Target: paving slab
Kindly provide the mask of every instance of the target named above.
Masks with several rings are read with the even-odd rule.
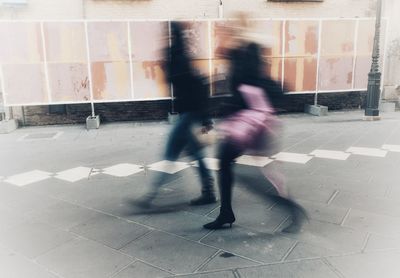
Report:
[[[76,238],[74,235],[58,229],[54,228],[49,225],[37,222],[27,222],[14,226],[1,232],[0,237],[0,243],[11,249],[16,251],[25,256],[30,258],[34,258],[51,250],[63,244]]]
[[[32,278],[54,278],[59,277],[54,274],[50,272],[40,265],[0,245],[0,272],[2,277],[13,278],[29,277]]]
[[[70,230],[74,233],[87,238],[98,242],[115,249],[119,249],[134,240],[145,234],[151,230],[141,225],[126,221],[126,220],[103,214],[99,214],[94,217],[86,221],[71,228]]]
[[[234,269],[242,267],[252,266],[259,265],[259,263],[255,262],[228,252],[220,251],[208,262],[202,267],[201,266],[200,271],[209,271],[227,269]]]
[[[45,254],[36,259],[43,266],[63,277],[89,277],[97,278],[95,277],[109,277],[128,265],[134,260],[133,258],[120,253],[112,249],[91,241],[83,239],[76,239],[60,246]]]
[[[295,240],[280,236],[275,236],[270,234],[257,232],[234,225],[232,229],[226,229],[215,231],[200,241],[204,243],[226,251],[235,254],[260,262],[269,263],[281,261],[285,255],[294,245],[296,241]]]
[[[190,273],[194,272],[196,269],[210,257],[217,252],[217,249],[203,245],[199,243],[183,239],[179,237],[167,234],[162,232],[155,231],[136,241],[134,241],[121,249],[122,252],[158,266],[166,270],[177,274]]]
[[[388,236],[400,238],[400,217],[392,217],[380,214],[371,213],[355,209],[351,209],[343,224],[343,226],[352,228],[358,230],[366,231]]]
[[[273,265],[243,269],[239,269],[238,271],[241,277],[251,278],[266,277],[276,278],[285,277],[308,278],[320,278],[323,272],[323,277],[336,278],[340,277],[332,270],[323,261],[319,260],[311,260],[309,261],[277,264]]]
[[[304,224],[301,230],[298,234],[286,233],[284,235],[299,241],[307,243],[327,249],[339,251],[343,253],[352,252],[360,252],[362,249],[367,236],[367,232],[358,231],[348,228],[320,221],[311,220],[305,223]]]
[[[99,213],[89,209],[81,207],[61,201],[60,202],[45,209],[38,210],[32,213],[28,214],[28,217],[37,221],[49,224],[50,225],[64,230],[68,230],[74,226],[85,222],[89,219],[99,214]]]
[[[391,252],[378,252],[365,254],[361,254],[338,257],[327,258],[330,264],[331,264],[342,274],[346,277],[353,277],[374,278],[378,277],[393,278],[400,276],[400,267],[399,269],[398,264],[400,257],[400,252]]]
[[[172,274],[162,270],[139,261],[135,261],[127,267],[125,268],[114,276],[111,277],[116,278],[121,278],[146,277],[159,278],[170,277],[171,275]]]

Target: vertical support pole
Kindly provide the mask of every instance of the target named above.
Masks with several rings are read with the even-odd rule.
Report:
[[[87,21],[84,21],[85,32],[86,40],[87,58],[88,66],[89,84],[90,93],[91,109],[91,116],[94,117],[95,117],[95,112],[93,98],[94,98],[93,93],[92,75],[91,66],[90,56],[89,41],[88,30]]]
[[[316,79],[316,87],[314,101],[314,105],[317,106],[318,101],[319,83],[319,70],[321,51],[321,44],[322,24],[322,20],[319,20],[318,29],[318,45],[317,56],[317,60]]]
[[[373,46],[372,61],[371,68],[368,77],[367,97],[365,113],[365,119],[372,120],[379,120],[379,109],[380,91],[381,77],[381,73],[379,69],[379,50],[380,28],[382,0],[377,0],[376,22],[375,27],[374,45]]]

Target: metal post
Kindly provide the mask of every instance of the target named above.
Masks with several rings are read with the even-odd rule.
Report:
[[[379,70],[379,50],[380,28],[381,14],[382,0],[377,0],[376,22],[375,27],[375,32],[373,49],[372,58],[372,63],[370,71],[368,75],[368,82],[366,103],[365,114],[365,119],[370,120],[379,120],[379,103],[380,95],[381,73]]]

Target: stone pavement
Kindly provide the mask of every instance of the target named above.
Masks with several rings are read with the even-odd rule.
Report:
[[[130,202],[141,195],[158,172],[167,170],[160,156],[170,126],[165,123],[123,123],[105,124],[98,130],[87,131],[81,125],[22,128],[0,137],[0,277],[95,277],[263,277],[361,277],[400,277],[400,143],[400,113],[383,114],[383,120],[376,122],[362,122],[363,111],[332,112],[327,117],[315,117],[303,114],[281,115],[285,128],[282,152],[271,158],[240,157],[236,165],[237,174],[234,205],[237,220],[232,229],[213,231],[204,230],[201,226],[218,215],[218,204],[192,208],[185,203],[199,193],[199,183],[193,162],[184,157],[176,164],[158,201],[160,205],[180,204],[179,209],[161,213],[143,214]],[[278,205],[259,199],[246,190],[254,182],[258,182],[257,169],[277,166],[283,168],[291,195],[307,209],[310,219],[299,234],[286,234],[279,231],[287,224],[288,216]],[[209,167],[217,171],[213,147],[207,150]],[[253,181],[243,180],[240,176],[249,176]]]

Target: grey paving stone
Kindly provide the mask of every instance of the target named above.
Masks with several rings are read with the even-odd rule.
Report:
[[[333,200],[331,204],[337,206],[348,208],[352,208],[368,212],[390,216],[396,217],[400,216],[400,204],[393,200],[385,198],[378,198],[370,196],[361,196],[357,194],[346,192],[340,192]]]
[[[268,263],[280,261],[293,245],[294,245],[295,241],[291,239],[280,236],[275,236],[264,233],[257,233],[234,225],[232,229],[226,229],[215,231],[201,241],[205,243],[238,255],[258,261]]]
[[[359,230],[367,231],[372,232],[383,235],[391,236],[400,238],[400,217],[391,217],[389,216],[376,214],[354,209],[352,209],[349,214],[344,223],[344,226],[350,227]]]
[[[293,278],[318,278],[323,277],[336,278],[340,277],[332,270],[326,264],[320,260],[311,260],[307,261],[288,263],[284,263],[252,268],[240,269],[238,271],[242,277],[251,278],[265,277],[274,278],[288,277]]]
[[[37,210],[43,209],[55,204],[58,202],[57,200],[46,196],[41,194],[36,194],[32,192],[25,188],[21,188],[11,185],[6,184],[2,184],[0,188],[0,200],[3,205],[8,206],[18,212],[25,213],[31,212]]]
[[[113,278],[133,278],[137,277],[138,278],[145,277],[160,278],[167,277],[171,276],[171,274],[167,272],[146,264],[142,262],[138,261],[136,261],[130,265],[117,274],[118,275],[113,276]]]
[[[295,239],[299,241],[311,244],[323,248],[343,252],[341,253],[352,252],[360,252],[362,248],[367,235],[367,232],[357,231],[344,227],[324,222],[314,221],[316,220],[310,220],[309,223],[304,224],[300,233],[296,234],[285,233],[285,236]]]
[[[329,256],[342,254],[342,252],[328,249],[318,246],[302,242],[298,242],[295,247],[290,253],[285,260],[287,261],[305,259],[319,258]]]
[[[195,274],[187,275],[183,275],[175,276],[173,277],[188,278],[236,278],[236,277],[232,271],[218,271],[216,272],[211,272]]]
[[[344,218],[348,210],[348,209],[340,207],[329,205],[308,201],[297,199],[298,203],[303,206],[306,211],[311,219],[317,220],[323,222],[328,222],[334,224],[340,224]]]
[[[259,265],[259,263],[254,262],[236,255],[227,252],[221,251],[205,265],[199,270],[202,271],[209,271],[227,269],[233,269],[243,267]]]
[[[109,277],[129,264],[133,261],[133,258],[124,255],[112,249],[91,241],[82,239],[77,239],[58,247],[36,259],[37,261],[52,271],[63,277],[89,277],[97,278],[104,277]]]
[[[137,241],[132,242],[120,250],[123,252],[134,256],[168,271],[175,273],[191,273],[217,251],[216,249],[209,247],[177,237],[160,232],[155,231]]]
[[[400,250],[400,239],[398,238],[389,237],[375,234],[370,234],[368,241],[364,250],[366,252],[380,250],[395,249]]]
[[[55,205],[49,207],[45,209],[39,210],[29,215],[29,217],[38,221],[57,227],[61,229],[67,230],[74,226],[84,222],[100,213],[84,208],[61,201]]]
[[[0,246],[0,271],[1,277],[12,278],[30,277],[31,278],[56,278],[57,276],[51,273],[44,268],[37,264],[16,253],[12,251],[8,250],[2,246]]]
[[[27,220],[23,215],[23,213],[17,212],[12,208],[5,206],[0,205],[0,224],[1,222],[0,231],[22,223]]]
[[[27,222],[5,230],[0,235],[0,242],[11,249],[21,253],[21,254],[30,258],[34,258],[59,246],[75,238],[72,234],[66,232],[52,227],[46,224],[35,222]]]
[[[198,240],[208,233],[208,230],[203,229],[202,225],[209,222],[211,219],[206,217],[194,214],[184,211],[177,211],[177,212],[154,214],[150,215],[150,217],[141,222],[145,224],[155,228],[159,229],[193,240]]]
[[[71,228],[71,231],[82,236],[96,241],[115,249],[119,249],[127,244],[132,241],[143,235],[150,230],[140,225],[110,216],[102,214],[98,214],[98,215],[86,221]]]
[[[287,185],[288,185],[289,194],[292,198],[297,199],[301,199],[326,204],[332,197],[335,194],[336,190],[331,188],[328,188],[317,185],[311,183],[307,184],[297,184],[293,181],[288,181]]]
[[[327,260],[341,273],[346,277],[375,278],[380,277],[391,278],[400,277],[400,269],[398,265],[400,257],[400,252],[374,252],[376,253],[363,254],[328,258]]]

